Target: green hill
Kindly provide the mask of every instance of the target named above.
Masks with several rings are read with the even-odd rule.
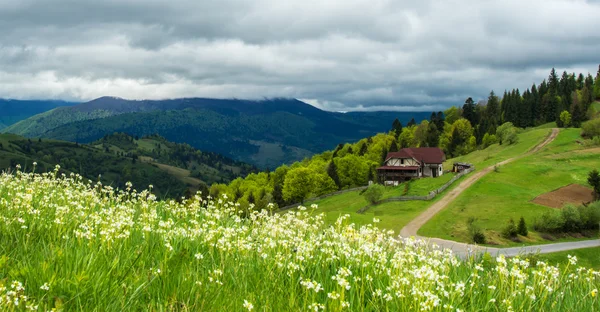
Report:
[[[254,164],[263,168],[273,168],[285,163],[290,163],[331,148],[341,142],[352,142],[379,132],[388,131],[395,117],[406,123],[412,118],[420,120],[428,117],[430,113],[384,112],[357,112],[345,114],[323,111],[296,99],[277,99],[257,101],[239,100],[224,100],[196,98],[155,101],[132,101],[108,97],[104,97],[72,107],[62,107],[33,117],[6,128],[3,132],[18,134],[27,137],[41,137],[83,143],[90,143],[114,132],[124,132],[139,136],[158,134],[173,142],[186,143],[201,150],[215,152],[234,159]]]
[[[470,242],[467,226],[468,218],[475,218],[477,223],[484,231],[490,243],[504,245],[515,245],[545,242],[549,240],[568,240],[580,238],[584,235],[596,236],[598,231],[548,234],[535,231],[532,227],[536,221],[547,217],[547,213],[559,213],[558,209],[549,207],[533,202],[536,197],[571,184],[577,184],[589,188],[586,181],[589,170],[600,168],[600,159],[597,147],[587,146],[580,136],[581,129],[574,128],[570,129],[562,129],[557,138],[539,152],[499,167],[497,171],[489,173],[463,192],[459,197],[422,227],[418,234],[429,237],[436,237],[464,242]],[[529,227],[529,236],[520,237],[515,241],[502,237],[502,232],[511,218],[517,222],[523,216]],[[485,166],[493,165],[498,159],[491,163],[480,157],[497,157],[502,151],[490,146],[490,155],[484,150],[461,157],[460,160],[475,160]],[[520,134],[523,139],[539,130]]]
[[[30,139],[10,134],[0,134],[0,170],[14,170],[16,165],[21,165],[25,171],[31,171],[33,162],[37,162],[36,172],[52,171],[56,164],[60,164],[62,173],[78,173],[92,181],[100,180],[103,184],[122,188],[128,180],[138,189],[145,189],[150,185],[154,185],[154,191],[158,196],[175,198],[200,189],[206,191],[209,185],[215,182],[228,182],[238,176],[243,176],[252,171],[257,170],[253,166],[235,161],[214,153],[204,153],[186,145],[169,142],[157,136],[136,140],[132,137],[122,134],[110,135],[92,145],[45,139]]]
[[[0,99],[0,131],[5,128],[14,124],[20,121],[41,113],[54,109],[58,107],[75,105],[78,103],[50,100],[24,100],[4,99]]]
[[[245,163],[233,160],[217,153],[200,151],[187,144],[171,143],[161,136],[155,135],[139,138],[122,133],[116,133],[111,135],[106,135],[101,139],[90,144],[95,147],[117,155],[127,155],[131,157],[135,155],[141,161],[154,164],[193,183],[197,186],[201,183],[209,186],[214,183],[226,183],[240,176],[245,176],[249,173],[259,171],[256,167]]]

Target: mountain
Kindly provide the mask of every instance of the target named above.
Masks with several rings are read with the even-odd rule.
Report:
[[[412,118],[419,120],[429,117],[430,113],[406,113],[374,112],[338,113],[323,111],[296,99],[274,99],[257,101],[232,99],[228,100],[199,98],[187,98],[155,101],[147,100],[134,101],[111,97],[103,97],[89,102],[70,107],[62,107],[46,113],[34,116],[7,128],[3,131],[30,137],[40,137],[87,143],[95,141],[110,133],[123,132],[139,136],[158,134],[172,142],[187,143],[200,150],[214,152],[264,168],[274,168],[283,163],[289,163],[326,150],[340,143],[353,141],[389,130],[394,118],[398,118],[405,124]]]
[[[1,130],[13,124],[30,117],[62,106],[70,106],[78,104],[78,103],[48,100],[22,100],[0,99],[0,130]]]
[[[131,181],[135,189],[145,189],[150,185],[154,185],[154,193],[161,197],[176,198],[200,190],[206,191],[208,186],[215,182],[227,183],[233,179],[258,170],[253,166],[235,161],[218,154],[201,152],[187,145],[169,142],[158,136],[137,139],[125,134],[108,135],[93,144],[85,144],[45,139],[31,139],[11,134],[0,134],[0,170],[13,170],[18,163],[26,171],[32,170],[32,163],[37,162],[36,172],[45,172],[53,169],[56,164],[60,164],[62,173],[78,173],[94,182],[99,180],[104,184],[123,189],[127,181]]]

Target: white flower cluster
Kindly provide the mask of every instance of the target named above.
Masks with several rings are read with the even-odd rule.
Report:
[[[51,173],[39,174],[21,173],[0,175],[0,231],[8,230],[27,235],[36,231],[61,239],[97,252],[112,251],[129,244],[141,253],[132,256],[131,265],[144,265],[143,270],[132,270],[131,274],[148,274],[143,286],[154,280],[167,281],[172,273],[172,260],[189,254],[189,260],[176,265],[185,267],[186,277],[177,282],[184,283],[188,280],[197,298],[219,298],[217,294],[227,291],[244,291],[233,304],[250,311],[279,300],[289,300],[290,309],[316,311],[350,309],[379,310],[550,310],[557,305],[576,310],[584,310],[598,304],[597,287],[600,282],[600,274],[593,270],[572,267],[564,270],[543,262],[534,263],[518,257],[507,259],[501,256],[494,260],[460,260],[449,250],[432,249],[424,242],[400,238],[373,225],[358,227],[344,215],[331,224],[327,223],[324,215],[302,210],[278,214],[253,211],[242,218],[236,205],[224,197],[216,199],[202,198],[199,194],[187,201],[158,201],[149,191],[135,192],[129,184],[127,190],[117,191],[109,186],[87,183],[78,175],[58,176],[58,169]],[[0,288],[0,307],[19,307],[28,300],[21,283]],[[277,299],[255,295],[256,289],[241,286],[246,278],[252,278],[264,288],[286,287],[277,293]],[[40,292],[49,293],[59,288],[61,281],[57,279],[40,287]],[[160,256],[143,254],[150,243]],[[576,264],[576,257],[570,257],[571,267]],[[565,306],[566,293],[571,305]],[[143,285],[130,285],[134,290]],[[139,256],[145,260],[134,261]]]

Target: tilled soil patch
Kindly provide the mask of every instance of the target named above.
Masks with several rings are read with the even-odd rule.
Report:
[[[571,184],[566,186],[550,192],[541,195],[535,198],[532,202],[542,205],[554,208],[562,208],[566,204],[573,204],[578,205],[591,202],[594,198],[592,189],[586,187],[578,184]]]

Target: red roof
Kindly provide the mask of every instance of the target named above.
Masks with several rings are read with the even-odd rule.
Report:
[[[418,170],[419,168],[419,166],[381,166],[383,167],[378,167],[377,170],[396,170],[401,171],[414,170]]]
[[[444,152],[440,148],[436,147],[423,147],[421,148],[404,148],[397,152],[392,152],[387,154],[386,161],[392,158],[412,158],[420,163],[422,162],[430,164],[439,164],[443,163],[446,159]]]

